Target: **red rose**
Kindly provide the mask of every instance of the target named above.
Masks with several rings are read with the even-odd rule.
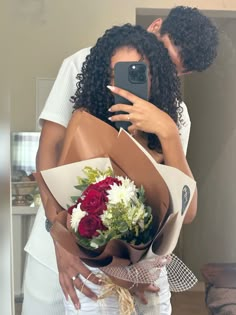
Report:
[[[116,178],[110,176],[106,178],[105,179],[98,182],[94,184],[91,184],[83,191],[82,196],[86,196],[91,189],[97,190],[98,191],[107,193],[105,192],[110,189],[111,189],[111,187],[115,182],[117,185],[121,185],[121,181]]]
[[[78,232],[82,237],[91,238],[94,236],[98,236],[100,234],[96,231],[99,230],[104,230],[105,228],[103,225],[101,220],[100,217],[96,216],[91,214],[92,215],[87,215],[81,219],[81,220],[78,227]]]
[[[101,191],[105,191],[111,189],[111,187],[115,182],[118,185],[122,184],[121,183],[121,181],[116,178],[112,177],[108,176],[110,177],[107,177],[103,180],[102,180],[95,184],[93,185],[95,186],[97,190]]]
[[[86,196],[90,190],[93,190],[91,189],[98,190],[96,188],[96,184],[91,184],[83,191],[82,196],[82,197]]]
[[[98,191],[94,189],[89,189],[83,200],[81,202],[81,206],[80,204],[81,209],[89,213],[90,214],[95,214],[99,215],[103,213],[103,211],[107,209],[106,204],[107,199],[106,195],[102,192]]]

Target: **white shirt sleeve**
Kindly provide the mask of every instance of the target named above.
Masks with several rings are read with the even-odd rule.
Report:
[[[70,97],[74,95],[77,88],[76,85],[77,82],[76,77],[81,70],[82,65],[85,60],[86,56],[89,54],[90,48],[86,48],[79,51],[73,55],[64,60],[59,71],[51,91],[48,97],[44,107],[39,117],[39,122],[42,126],[42,120],[48,120],[60,124],[66,128],[71,117],[73,109],[73,105],[70,101]]]
[[[179,133],[183,148],[185,155],[187,154],[188,143],[190,134],[191,123],[187,108],[186,104],[183,102],[181,102],[178,107],[177,111],[178,119],[178,123]]]

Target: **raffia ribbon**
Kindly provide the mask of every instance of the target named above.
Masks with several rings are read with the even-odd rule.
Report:
[[[118,297],[119,308],[120,310],[120,315],[129,315],[136,314],[135,308],[134,299],[129,290],[120,286],[115,284],[110,278],[102,276],[103,285],[102,286],[102,292],[98,297],[99,300],[102,300],[110,296],[115,295]],[[104,305],[105,307],[105,304],[101,301],[102,306]]]

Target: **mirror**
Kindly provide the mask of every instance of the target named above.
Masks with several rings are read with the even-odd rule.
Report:
[[[218,57],[213,66],[203,73],[195,73],[183,78],[183,95],[189,111],[192,123],[188,154],[188,159],[198,184],[199,198],[198,215],[192,224],[184,227],[178,249],[179,255],[200,280],[200,290],[204,291],[204,284],[200,270],[203,264],[210,262],[236,262],[235,234],[234,229],[236,203],[234,189],[235,165],[235,112],[234,103],[236,90],[234,86],[235,78],[236,12],[229,6],[227,12],[223,6],[215,8],[211,7],[203,13],[212,18],[218,26],[220,31],[220,44]],[[136,23],[146,26],[158,16],[164,16],[168,13],[168,9],[137,9],[135,14],[135,5],[124,2],[127,7],[125,18],[123,9],[114,10],[109,2],[97,4],[93,4],[93,9],[88,10],[88,4],[74,3],[76,11],[65,2],[58,4],[38,0],[30,1],[16,2],[13,12],[16,28],[14,39],[17,49],[12,55],[12,98],[12,132],[36,132],[36,102],[37,96],[36,83],[37,79],[54,80],[63,59],[80,49],[94,44],[95,40],[111,25],[127,22]],[[22,296],[22,283],[24,266],[23,249],[26,238],[25,230],[30,230],[33,221],[17,223],[23,229],[21,243],[17,245],[18,251],[13,258],[21,260],[20,275],[15,273],[15,288],[14,295],[18,309]],[[84,12],[79,20],[76,12]],[[138,6],[145,7],[145,1],[141,2]],[[14,207],[12,215],[16,216]],[[19,242],[18,237],[13,242]],[[17,229],[13,228],[13,235]],[[16,315],[20,314],[17,309]]]

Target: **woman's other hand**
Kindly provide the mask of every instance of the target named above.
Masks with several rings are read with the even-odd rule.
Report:
[[[160,289],[157,287],[153,285],[149,284],[135,284],[135,283],[119,279],[109,276],[109,277],[112,281],[114,283],[119,286],[129,290],[132,294],[136,295],[143,304],[147,304],[148,302],[147,298],[145,296],[145,292],[150,292],[154,293],[159,292]]]

